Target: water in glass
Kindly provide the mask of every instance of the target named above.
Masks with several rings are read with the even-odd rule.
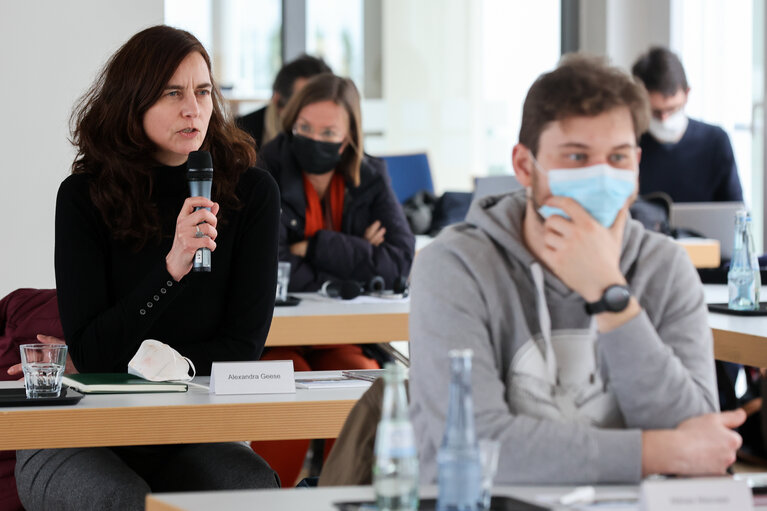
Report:
[[[728,274],[729,308],[736,310],[754,310],[759,308],[761,283],[759,265],[751,231],[751,219],[746,211],[739,211],[736,216],[735,225],[735,240],[733,253]]]
[[[53,363],[29,363],[22,366],[25,381],[25,385],[27,396],[31,398],[42,397],[58,397],[60,393],[62,378],[64,370],[64,366]]]

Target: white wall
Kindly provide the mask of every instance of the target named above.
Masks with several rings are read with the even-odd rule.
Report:
[[[554,68],[559,56],[559,1],[455,0],[385,0],[383,4],[382,60],[383,64],[383,99],[376,113],[383,119],[378,125],[385,134],[380,140],[366,142],[366,150],[372,154],[388,154],[427,151],[436,193],[452,190],[473,190],[473,177],[511,172],[510,157],[511,149],[517,138],[522,104],[528,88],[539,74]],[[366,110],[363,114],[366,118],[372,111]]]
[[[473,58],[479,53],[477,19],[479,7],[472,4],[472,0],[428,0],[413,2],[409,0],[388,0],[383,3],[383,95],[386,100],[386,152],[401,153],[427,151],[436,190],[471,188],[470,170],[473,157],[470,141],[473,125],[473,106],[471,100],[479,73],[476,67],[480,59]]]
[[[580,38],[582,51],[607,56],[612,64],[629,68],[640,54],[644,52],[652,45],[670,46],[670,17],[672,0],[582,0],[580,6]]]
[[[133,34],[143,28],[163,22],[163,0],[132,0],[128,2],[93,0],[3,0],[0,4],[0,69],[0,95],[3,99],[2,116],[0,124],[0,151],[5,162],[0,170],[0,208],[2,220],[0,234],[0,297],[19,287],[55,288],[53,260],[55,199],[59,183],[67,176],[74,156],[73,148],[68,142],[68,119],[76,99],[86,90],[109,55]]]

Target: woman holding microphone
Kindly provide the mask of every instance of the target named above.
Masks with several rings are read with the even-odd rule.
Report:
[[[256,360],[260,356],[271,321],[275,295],[279,201],[277,186],[267,173],[251,168],[256,160],[251,139],[224,113],[221,95],[210,74],[210,58],[201,43],[186,31],[157,25],[135,35],[111,57],[96,81],[78,104],[72,117],[73,141],[78,151],[70,176],[60,185],[56,210],[55,266],[60,317],[72,360],[79,372],[126,372],[128,362],[144,339],[159,339],[193,361],[198,374],[209,374],[213,361]],[[147,492],[275,487],[280,484],[271,468],[243,443],[30,450],[18,451],[16,473],[19,495],[26,509],[142,509]],[[189,196],[186,164],[190,151],[209,150],[214,166],[212,200]],[[202,247],[212,250],[212,272],[191,272],[194,253]]]

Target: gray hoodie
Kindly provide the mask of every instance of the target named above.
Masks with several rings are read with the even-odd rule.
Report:
[[[524,189],[511,194],[481,199],[472,205],[465,222],[446,229],[416,256],[412,275],[410,325],[410,376],[411,414],[417,438],[422,483],[434,483],[437,475],[436,457],[444,431],[450,377],[447,353],[451,349],[470,348],[474,351],[472,381],[477,438],[494,438],[502,442],[497,483],[590,483],[635,482],[641,478],[641,429],[673,428],[688,418],[718,410],[711,334],[702,285],[685,251],[663,235],[646,231],[640,223],[629,219],[623,239],[620,267],[643,310],[638,316],[609,333],[597,334],[593,319],[585,313],[583,299],[542,266],[526,248],[521,235],[526,202]]]

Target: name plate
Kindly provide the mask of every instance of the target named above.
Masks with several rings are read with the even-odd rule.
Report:
[[[640,510],[645,511],[753,511],[753,499],[751,491],[745,481],[735,480],[731,478],[694,478],[692,479],[649,480],[642,483],[640,493]]]
[[[229,362],[214,362],[211,369],[210,392],[219,395],[238,394],[296,393],[293,363],[291,360],[281,361]]]

